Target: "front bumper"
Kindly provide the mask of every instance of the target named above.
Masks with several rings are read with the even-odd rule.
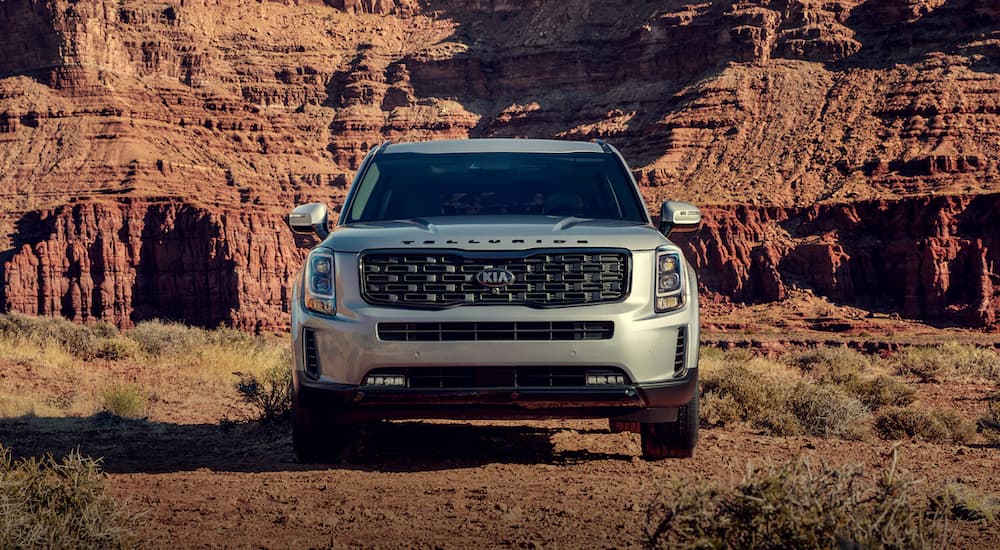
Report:
[[[613,387],[557,388],[402,389],[376,388],[308,380],[298,372],[295,377],[295,397],[301,406],[321,414],[327,413],[331,421],[348,423],[387,419],[440,418],[455,419],[533,419],[556,418],[620,418],[639,421],[649,419],[649,413],[658,415],[655,421],[669,421],[676,417],[676,409],[689,403],[697,389],[698,369],[689,369],[683,376],[664,382]]]

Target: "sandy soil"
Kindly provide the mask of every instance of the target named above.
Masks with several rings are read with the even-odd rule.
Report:
[[[366,459],[363,463],[308,466],[295,463],[285,429],[238,425],[129,422],[99,416],[81,419],[22,419],[0,423],[0,439],[20,454],[61,453],[78,446],[87,454],[105,457],[111,490],[134,510],[146,510],[148,521],[141,534],[148,547],[252,547],[273,548],[412,547],[617,548],[641,546],[647,522],[646,509],[658,492],[676,482],[734,482],[748,464],[803,455],[831,464],[860,463],[879,469],[886,463],[893,444],[881,441],[851,442],[802,437],[786,438],[765,437],[748,431],[705,430],[697,455],[692,460],[649,462],[640,459],[637,435],[608,433],[605,423],[595,421],[495,422],[491,423],[413,422],[385,423],[366,433]],[[967,447],[904,442],[898,449],[904,474],[925,479],[928,489],[954,479],[992,493],[1000,493],[1000,449],[977,445]],[[950,526],[953,547],[1000,548],[1000,532],[987,524],[961,523]]]

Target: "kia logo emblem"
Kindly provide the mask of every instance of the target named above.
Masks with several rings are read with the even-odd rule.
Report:
[[[496,288],[505,286],[515,281],[515,275],[508,270],[496,268],[482,270],[476,276],[476,280],[485,287]]]

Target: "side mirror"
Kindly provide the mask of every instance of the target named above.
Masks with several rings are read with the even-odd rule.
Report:
[[[327,205],[320,203],[311,203],[297,206],[288,216],[287,222],[290,228],[294,233],[301,234],[307,234],[314,233],[322,240],[329,234],[328,225],[328,214]]]
[[[700,226],[701,222],[701,214],[699,208],[689,203],[675,201],[667,201],[662,204],[660,220],[658,229],[664,236],[668,236],[672,232],[689,232],[697,230]]]

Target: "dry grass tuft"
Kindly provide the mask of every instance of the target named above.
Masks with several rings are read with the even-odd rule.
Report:
[[[145,392],[138,385],[131,383],[116,383],[104,388],[101,393],[102,410],[120,418],[131,419],[138,419],[145,418],[148,407],[148,398]]]
[[[942,543],[942,520],[918,496],[913,482],[901,480],[896,476],[894,459],[888,471],[873,479],[858,466],[836,468],[818,467],[801,458],[779,465],[769,464],[763,467],[748,467],[742,481],[733,487],[713,486],[699,483],[679,483],[662,493],[649,509],[646,546],[650,548],[723,548],[753,549],[818,548],[922,548]]]
[[[945,485],[938,494],[932,497],[931,502],[932,508],[958,520],[967,521],[979,521],[994,522],[1000,514],[1000,499],[995,496],[987,495],[972,487],[961,483],[954,482]]]
[[[134,532],[139,522],[139,516],[132,515],[105,493],[104,480],[98,462],[74,452],[59,461],[53,458],[13,460],[9,451],[0,446],[0,515],[0,548],[100,548],[121,549],[138,547]]]
[[[974,424],[965,419],[957,412],[951,409],[924,409],[897,407],[890,407],[879,411],[875,419],[875,431],[881,438],[890,440],[917,439],[935,443],[946,443],[967,444],[975,438],[976,428]]]

